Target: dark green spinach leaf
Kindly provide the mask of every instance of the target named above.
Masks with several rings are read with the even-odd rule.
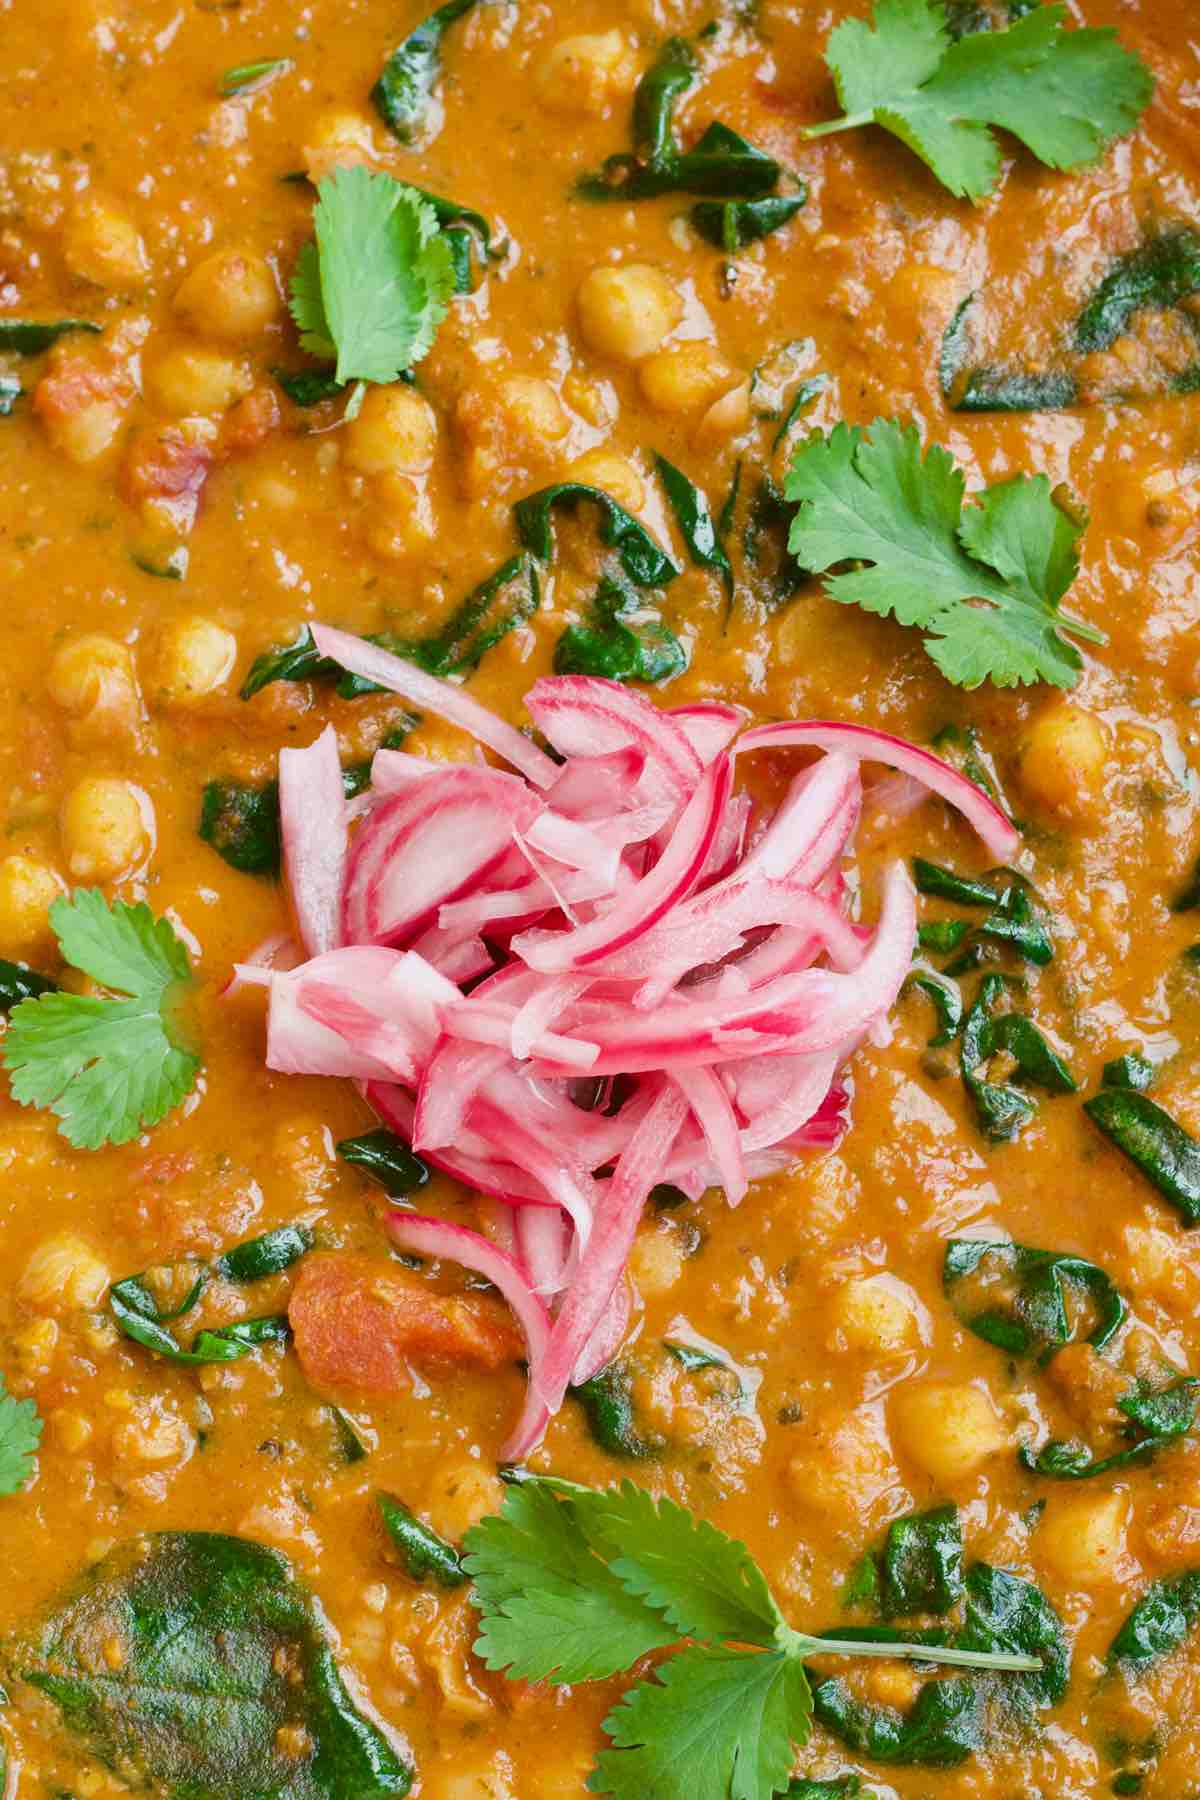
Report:
[[[1010,1141],[1037,1110],[1030,1096],[1011,1082],[994,1083],[981,1073],[1001,1051],[1014,1061],[1016,1074],[1054,1094],[1076,1093],[1078,1087],[1069,1069],[1029,1018],[1017,1012],[997,1014],[992,1010],[1006,990],[1002,976],[987,975],[963,1026],[961,1045],[961,1073],[985,1135],[997,1141]]]
[[[674,517],[694,564],[710,569],[720,577],[730,597],[734,588],[734,575],[705,494],[665,457],[657,455],[656,468]]]
[[[1200,1143],[1147,1095],[1126,1089],[1104,1088],[1084,1104],[1084,1110],[1093,1122],[1179,1212],[1188,1226],[1200,1225]]]
[[[659,1455],[664,1447],[662,1439],[645,1435],[638,1424],[633,1399],[633,1374],[628,1364],[619,1361],[610,1364],[586,1382],[567,1390],[583,1409],[590,1431],[597,1444],[612,1457],[629,1460],[645,1460]]]
[[[514,518],[521,543],[544,563],[552,559],[554,552],[552,513],[560,509],[573,510],[585,503],[597,507],[601,514],[600,541],[617,552],[624,574],[638,586],[665,586],[681,572],[676,564],[634,517],[601,489],[575,482],[559,483],[524,498],[514,506]]]
[[[687,667],[687,653],[682,643],[617,570],[602,576],[585,621],[567,626],[556,643],[553,666],[557,674],[583,674],[621,681],[636,680],[654,684],[672,679]]]
[[[302,1259],[314,1246],[315,1236],[311,1228],[304,1224],[292,1224],[279,1227],[261,1236],[233,1247],[219,1256],[213,1265],[215,1273],[222,1279],[240,1284],[254,1282],[281,1273]]]
[[[281,846],[278,780],[273,779],[259,787],[224,781],[212,781],[204,787],[198,830],[199,835],[232,867],[244,873],[273,875],[278,873],[281,860]]]
[[[965,1325],[977,1336],[1014,1357],[1035,1357],[1043,1364],[1078,1335],[1079,1320],[1068,1309],[1068,1294],[1073,1292],[1090,1303],[1095,1321],[1085,1340],[1098,1351],[1112,1341],[1128,1315],[1126,1303],[1109,1275],[1101,1268],[1078,1257],[1012,1243],[970,1239],[952,1239],[947,1242],[943,1268],[944,1287]],[[964,1304],[963,1282],[968,1284],[969,1297]]]
[[[69,317],[54,321],[36,321],[17,319],[0,319],[0,353],[11,353],[21,355],[33,355],[41,353],[50,348],[64,336],[76,332],[99,334],[103,328],[98,324],[84,319]]]
[[[382,119],[402,143],[411,144],[424,124],[440,71],[443,40],[450,27],[473,10],[478,0],[445,0],[444,4],[432,13],[390,53],[379,78],[371,92],[371,99]]]
[[[1156,1663],[1181,1647],[1200,1623],[1200,1568],[1152,1584],[1133,1609],[1112,1642],[1108,1654],[1109,1665],[1135,1677],[1139,1677]]]
[[[459,1552],[428,1525],[419,1520],[403,1502],[385,1492],[377,1492],[376,1501],[382,1520],[406,1574],[417,1583],[432,1582],[444,1588],[454,1588],[464,1585],[468,1578]]]
[[[945,1615],[958,1601],[964,1592],[962,1526],[956,1506],[945,1505],[924,1513],[907,1515],[890,1525],[882,1555],[880,1575],[880,1609],[887,1619],[910,1617],[917,1614]]]
[[[50,978],[33,971],[22,964],[0,959],[0,1017],[6,1016],[17,1004],[26,999],[39,997],[43,994],[58,991],[58,984]]]
[[[752,243],[762,240],[787,225],[803,207],[807,199],[807,189],[802,183],[798,191],[789,195],[771,195],[755,200],[698,201],[692,208],[690,215],[692,226],[700,237],[730,255]]]
[[[6,1646],[4,1659],[12,1678],[36,1688],[58,1708],[65,1726],[103,1764],[142,1784],[188,1800],[371,1800],[408,1794],[414,1771],[377,1728],[355,1708],[332,1655],[323,1613],[282,1555],[255,1542],[200,1532],[173,1532],[129,1541],[110,1553],[40,1628]],[[96,1644],[116,1645],[121,1655],[97,1659]]]
[[[337,1142],[336,1153],[345,1161],[369,1174],[381,1183],[389,1197],[398,1199],[420,1191],[430,1181],[430,1168],[396,1134],[383,1126],[370,1132]]]

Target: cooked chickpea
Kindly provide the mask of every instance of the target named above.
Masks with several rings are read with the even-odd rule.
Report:
[[[639,471],[627,458],[602,449],[595,449],[580,457],[566,472],[570,480],[601,489],[628,511],[635,514],[645,502],[645,486]]]
[[[468,494],[486,493],[500,475],[510,475],[514,469],[544,462],[551,447],[567,434],[570,421],[554,388],[543,378],[518,374],[496,382],[482,382],[465,390],[459,397],[454,420],[465,451],[459,470]]]
[[[224,412],[252,389],[253,378],[246,362],[225,352],[200,346],[176,346],[151,365],[147,380],[150,396],[159,407],[173,416],[212,415]]]
[[[144,798],[131,783],[117,778],[94,776],[83,778],[67,795],[62,808],[60,827],[70,875],[74,880],[103,882],[117,879],[131,872],[144,858],[149,847],[149,835],[143,811]]]
[[[0,860],[0,950],[9,955],[23,956],[48,949],[53,941],[48,919],[49,906],[64,892],[64,885],[56,873],[43,861],[14,852]]]
[[[738,382],[710,405],[701,418],[693,434],[693,441],[698,448],[717,446],[748,428],[751,417],[751,384],[747,378]]]
[[[905,1711],[913,1705],[921,1689],[921,1679],[910,1663],[898,1660],[873,1663],[866,1672],[865,1684],[871,1699],[875,1704]]]
[[[85,1241],[75,1233],[63,1232],[43,1240],[27,1262],[18,1285],[19,1296],[27,1303],[43,1311],[92,1310],[99,1306],[111,1281],[109,1269]]]
[[[148,264],[142,239],[134,223],[124,211],[102,196],[86,195],[77,204],[67,228],[64,244],[64,258],[71,272],[84,280],[108,289],[120,289],[139,284],[147,273]]]
[[[559,41],[543,60],[537,78],[537,92],[544,108],[567,117],[587,116],[603,117],[616,98],[631,91],[637,76],[637,61],[623,33],[615,28],[605,33],[574,35]]]
[[[136,689],[133,661],[129,649],[117,640],[101,634],[84,634],[61,644],[52,661],[48,677],[48,687],[52,700],[69,714],[77,718],[88,714],[104,701],[106,690],[115,685]]]
[[[991,1458],[1009,1447],[1010,1439],[988,1393],[968,1384],[923,1383],[899,1388],[892,1405],[892,1420],[900,1447],[916,1465],[940,1485],[953,1488],[971,1479]]]
[[[885,1274],[848,1279],[835,1292],[831,1305],[832,1347],[880,1355],[897,1355],[909,1350],[920,1337],[916,1298],[906,1285]]]
[[[228,248],[206,257],[191,270],[175,294],[175,309],[193,329],[216,338],[239,342],[262,333],[281,316],[281,303],[271,265],[262,256]]]
[[[455,1456],[439,1465],[429,1491],[429,1507],[437,1528],[453,1540],[459,1541],[470,1528],[486,1517],[499,1511],[504,1491],[492,1469],[471,1458]]]
[[[401,474],[378,476],[374,485],[374,503],[365,534],[368,547],[379,557],[398,559],[425,551],[437,536],[437,518],[429,493],[419,481]]]
[[[869,1412],[819,1418],[805,1430],[805,1444],[787,1464],[787,1476],[795,1505],[832,1523],[839,1536],[851,1541],[858,1539],[884,1497],[895,1495],[900,1502],[906,1499],[887,1438]]]
[[[124,419],[124,407],[117,398],[80,396],[78,405],[51,410],[39,404],[48,384],[45,378],[35,391],[34,410],[42,420],[48,438],[53,448],[71,463],[82,466],[98,461],[117,441]]]
[[[711,404],[738,381],[735,372],[714,345],[698,340],[671,346],[658,352],[642,364],[639,374],[640,387],[647,402],[658,411],[670,414],[694,413]]]
[[[651,1229],[641,1233],[635,1242],[630,1258],[630,1270],[641,1294],[650,1297],[668,1292],[677,1284],[683,1273],[684,1257],[676,1234],[670,1231]]]
[[[1101,798],[1105,766],[1108,755],[1108,739],[1103,723],[1082,707],[1063,701],[1055,701],[1037,716],[1020,749],[1020,781],[1032,802],[1067,818],[1084,818],[1094,812]]]
[[[406,385],[374,386],[367,394],[358,415],[345,430],[344,463],[355,472],[367,476],[400,473],[425,473],[433,463],[438,433],[437,418],[427,401]]]
[[[1093,1588],[1121,1579],[1126,1553],[1126,1538],[1130,1515],[1129,1496],[1119,1491],[1096,1495],[1083,1493],[1051,1497],[1035,1539],[1035,1550],[1057,1577],[1074,1587]]]
[[[582,282],[578,296],[580,328],[584,342],[592,350],[626,363],[639,363],[655,353],[683,318],[683,302],[673,285],[659,268],[646,264],[632,263],[621,266],[603,266],[592,271]]]
[[[166,628],[160,640],[154,671],[156,694],[161,703],[169,707],[184,709],[197,705],[221,689],[227,681],[236,663],[238,647],[235,635],[213,621],[196,616],[176,620]]]
[[[311,138],[304,147],[303,156],[310,177],[315,180],[335,167],[362,164],[373,160],[375,155],[374,131],[371,120],[364,114],[347,109],[333,109],[323,113],[317,118]]]

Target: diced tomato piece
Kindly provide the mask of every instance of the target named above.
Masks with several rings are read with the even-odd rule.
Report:
[[[318,1388],[353,1388],[376,1395],[405,1391],[411,1384],[407,1365],[496,1369],[524,1353],[521,1337],[499,1304],[483,1296],[439,1296],[402,1268],[366,1255],[330,1253],[309,1258],[302,1267],[288,1310],[297,1352],[306,1376]]]
[[[234,405],[222,421],[219,446],[220,455],[224,458],[247,454],[260,447],[279,429],[281,413],[277,396],[272,389],[264,386],[255,389]]]
[[[136,504],[149,499],[197,500],[213,461],[213,446],[182,426],[168,426],[152,434],[141,434],[131,443],[122,471],[122,487],[127,499]]]

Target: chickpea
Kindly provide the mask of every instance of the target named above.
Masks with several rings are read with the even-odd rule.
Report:
[[[44,862],[15,852],[0,861],[0,946],[4,952],[21,956],[48,950],[54,942],[47,915],[49,906],[66,890],[58,875]]]
[[[630,1258],[630,1270],[641,1294],[648,1298],[668,1292],[677,1284],[683,1273],[684,1257],[676,1235],[673,1231],[651,1229],[640,1234],[635,1243]]]
[[[281,316],[281,304],[272,268],[263,256],[227,248],[205,258],[190,271],[175,294],[174,308],[193,329],[217,338],[237,342],[260,335]]]
[[[482,383],[461,393],[457,405],[454,423],[466,449],[460,471],[466,491],[472,495],[487,492],[501,474],[509,474],[518,466],[543,462],[550,446],[562,440],[569,430],[569,419],[553,387],[542,378],[516,374],[496,383]]]
[[[897,1660],[874,1663],[866,1670],[865,1683],[871,1699],[875,1704],[905,1711],[913,1705],[919,1695],[922,1684],[921,1678],[909,1663]]]
[[[537,92],[544,109],[566,117],[604,117],[615,99],[631,91],[637,76],[637,61],[624,35],[617,28],[601,34],[577,34],[558,41],[543,61],[537,76]]]
[[[1111,1583],[1123,1577],[1130,1510],[1129,1495],[1119,1492],[1096,1495],[1088,1493],[1054,1496],[1050,1498],[1034,1543],[1039,1556],[1059,1578],[1071,1586],[1087,1589]]]
[[[128,648],[117,640],[101,634],[85,634],[61,644],[52,661],[48,678],[48,687],[52,700],[67,713],[79,717],[91,712],[102,701],[106,687],[115,682],[135,687],[133,660]]]
[[[592,271],[582,282],[578,296],[580,327],[584,343],[595,352],[628,363],[639,363],[655,353],[683,318],[683,301],[665,274],[653,265],[633,263],[620,266],[602,266]]]
[[[112,202],[99,195],[85,195],[76,206],[65,233],[64,258],[73,275],[103,288],[122,289],[140,284],[147,272],[148,264],[142,238],[130,217]]]
[[[167,627],[160,640],[155,669],[155,691],[161,703],[167,707],[185,709],[199,704],[222,688],[231,674],[237,660],[238,646],[235,635],[212,621],[196,615],[177,620]]]
[[[578,459],[567,472],[567,479],[601,489],[630,513],[637,513],[645,502],[645,485],[637,468],[626,458],[602,449],[593,449]]]
[[[693,434],[693,440],[698,449],[716,446],[748,428],[751,416],[751,384],[747,378],[739,382],[718,398],[703,415]]]
[[[676,415],[694,413],[710,405],[736,383],[736,373],[712,344],[697,340],[671,346],[652,356],[640,366],[639,381],[644,397],[655,410]]]
[[[44,1311],[91,1310],[99,1306],[112,1279],[108,1268],[85,1241],[75,1233],[63,1232],[43,1240],[29,1259],[18,1284],[18,1293],[26,1303]]]
[[[253,379],[246,362],[224,352],[200,346],[179,346],[166,352],[149,370],[148,383],[151,397],[161,409],[176,417],[223,413],[252,389]]]
[[[491,1470],[472,1458],[456,1456],[442,1462],[437,1469],[429,1493],[429,1506],[437,1527],[453,1540],[460,1540],[469,1529],[486,1517],[499,1511],[505,1490]]]
[[[438,429],[436,416],[427,401],[409,387],[401,384],[372,388],[365,397],[359,414],[346,429],[344,455],[347,466],[357,473],[369,476],[396,473],[424,473],[431,467],[436,449]]]
[[[311,179],[316,180],[333,168],[359,165],[373,161],[376,153],[372,121],[363,114],[347,109],[326,111],[317,118],[311,140],[304,146],[303,157]]]
[[[831,1314],[833,1329],[830,1347],[887,1356],[903,1354],[920,1338],[916,1297],[906,1285],[884,1273],[846,1280],[833,1295]]]
[[[1101,798],[1108,747],[1107,733],[1101,721],[1082,707],[1063,701],[1055,701],[1035,718],[1020,751],[1020,780],[1031,801],[1050,811],[1076,820],[1093,814]]]
[[[129,873],[143,861],[150,846],[150,834],[143,808],[150,806],[140,791],[129,782],[112,777],[92,776],[83,779],[68,793],[63,804],[60,827],[70,875],[75,881],[112,881]]]
[[[916,1465],[943,1487],[953,1488],[972,1478],[990,1458],[1009,1448],[1009,1439],[991,1399],[984,1390],[967,1384],[924,1383],[902,1387],[897,1393],[892,1406],[893,1424],[901,1447]]]

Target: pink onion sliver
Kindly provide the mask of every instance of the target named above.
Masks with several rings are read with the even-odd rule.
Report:
[[[646,757],[639,788],[647,799],[670,793],[681,803],[697,784],[703,765],[686,733],[674,719],[643,695],[607,679],[587,676],[559,676],[537,680],[527,697],[526,710],[551,743],[570,758],[604,756],[634,748]]]
[[[737,1119],[727,1093],[717,1075],[707,1068],[677,1070],[672,1077],[682,1091],[706,1140],[729,1204],[736,1207],[744,1197],[748,1186]]]
[[[507,1059],[504,1048],[482,1046],[446,1036],[438,1045],[421,1078],[411,1136],[411,1149],[421,1153],[455,1143],[460,1135],[475,1097],[490,1075],[503,1066]]]
[[[650,873],[592,922],[568,934],[526,934],[513,940],[513,949],[532,967],[546,973],[579,969],[620,949],[649,929],[675,904],[689,894],[705,864],[729,797],[733,768],[728,756],[721,756],[708,767],[672,834],[668,848]]]
[[[478,1233],[437,1218],[393,1211],[388,1217],[389,1234],[400,1249],[416,1254],[454,1262],[474,1271],[495,1286],[515,1314],[527,1346],[531,1391],[537,1381],[547,1349],[551,1329],[548,1311],[530,1285],[516,1259]],[[544,1409],[537,1403],[531,1408],[528,1403],[517,1428],[500,1452],[502,1459],[527,1454],[537,1440],[537,1421]]]
[[[490,1162],[457,1147],[425,1152],[423,1159],[454,1179],[484,1195],[514,1207],[530,1205],[561,1211],[556,1200],[514,1166],[497,1161]],[[404,1088],[387,1080],[367,1079],[365,1097],[382,1121],[411,1145],[415,1110],[413,1098]]]
[[[615,1169],[594,1224],[591,1242],[583,1255],[552,1329],[544,1360],[532,1374],[531,1387],[552,1415],[561,1405],[576,1366],[597,1327],[624,1272],[647,1195],[657,1182],[688,1111],[688,1102],[675,1084],[666,1083],[626,1145]]]
[[[844,751],[863,760],[879,762],[915,777],[962,813],[994,857],[1003,862],[1012,857],[1020,843],[1019,834],[999,807],[971,781],[933,753],[887,733],[869,727],[825,721],[765,724],[746,731],[734,746],[734,754],[770,749],[814,747],[832,751]]]
[[[570,1229],[562,1213],[557,1208],[545,1208],[527,1205],[512,1209],[513,1230],[520,1260],[535,1291],[544,1298],[556,1296],[564,1285],[568,1264]]]
[[[280,822],[284,867],[301,941],[311,956],[334,949],[340,941],[340,913],[348,845],[348,818],[336,732],[328,725],[309,747],[281,749],[278,770]]]
[[[669,709],[669,715],[689,739],[701,762],[705,766],[727,748],[746,723],[747,715],[743,708],[715,701],[689,704]]]
[[[619,1281],[597,1326],[581,1352],[572,1374],[571,1385],[577,1387],[590,1380],[613,1360],[627,1335],[632,1309],[632,1299],[628,1279]],[[526,1209],[528,1215],[532,1209]]]
[[[322,625],[313,625],[310,630],[320,653],[335,660],[343,669],[367,679],[460,728],[505,759],[538,788],[548,788],[559,774],[557,764],[521,733],[467,695],[463,689],[424,672],[415,665],[349,633]]]

